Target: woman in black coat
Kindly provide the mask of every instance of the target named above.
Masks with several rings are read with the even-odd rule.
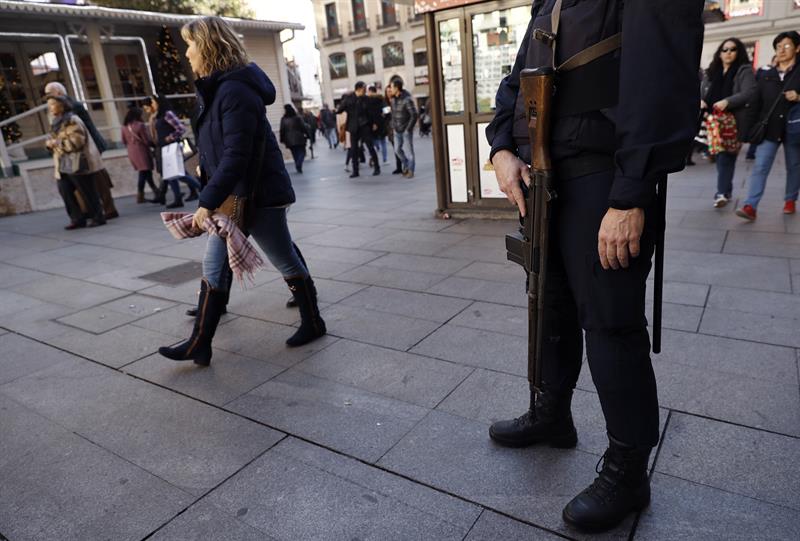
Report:
[[[238,226],[251,234],[276,269],[282,274],[300,309],[301,327],[286,342],[290,347],[305,344],[325,334],[326,328],[319,312],[314,284],[291,239],[286,218],[286,208],[295,201],[295,195],[277,142],[266,117],[265,107],[275,102],[275,88],[265,73],[248,59],[240,40],[224,20],[218,17],[204,17],[186,24],[180,33],[188,45],[186,56],[198,78],[195,82],[198,102],[197,137],[202,175],[207,182],[200,195],[199,207],[194,215],[194,224],[203,230],[205,219],[218,212],[229,215]],[[209,365],[211,356],[211,341],[227,301],[228,275],[231,271],[228,263],[226,242],[216,235],[209,235],[203,265],[203,275],[196,319],[192,336],[179,346],[159,348],[160,354],[175,360],[194,360],[196,364]]]
[[[302,173],[302,167],[305,156],[305,144],[307,136],[307,127],[304,121],[296,112],[292,105],[286,104],[284,107],[285,113],[281,120],[279,134],[280,142],[289,148],[292,154],[295,165],[296,172]]]

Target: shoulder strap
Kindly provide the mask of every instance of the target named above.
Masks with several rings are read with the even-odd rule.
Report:
[[[552,67],[556,69],[556,60],[557,38],[560,21],[560,17],[562,6],[562,0],[556,0],[551,15],[551,32],[554,38],[551,43],[552,53]]]
[[[557,71],[564,72],[578,68],[587,64],[621,47],[622,43],[622,33],[619,32],[575,54],[557,67]]]

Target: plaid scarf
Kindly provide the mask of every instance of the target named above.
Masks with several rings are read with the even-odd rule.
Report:
[[[161,212],[161,218],[164,224],[173,237],[179,240],[187,238],[197,237],[206,232],[212,235],[217,235],[225,241],[227,245],[229,265],[239,283],[244,285],[245,276],[252,284],[254,280],[254,273],[263,267],[263,259],[242,232],[227,215],[220,213],[215,213],[204,221],[205,231],[193,226],[193,214],[178,212]]]

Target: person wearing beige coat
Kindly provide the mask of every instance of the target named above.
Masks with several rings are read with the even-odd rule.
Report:
[[[96,188],[95,177],[104,168],[101,156],[85,125],[76,115],[72,114],[66,99],[59,97],[50,97],[47,101],[52,120],[50,137],[45,144],[53,153],[55,177],[71,223],[64,227],[69,230],[87,226],[87,213],[89,219],[88,226],[93,227],[105,224],[104,211]],[[81,208],[78,197],[82,200],[87,212]]]

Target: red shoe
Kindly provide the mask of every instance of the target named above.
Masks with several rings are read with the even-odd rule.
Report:
[[[793,200],[788,200],[787,202],[786,200],[783,209],[783,213],[786,214],[794,214],[796,210],[796,202]]]
[[[750,205],[748,204],[736,210],[736,215],[741,217],[750,221],[754,221],[756,218],[756,210]]]

